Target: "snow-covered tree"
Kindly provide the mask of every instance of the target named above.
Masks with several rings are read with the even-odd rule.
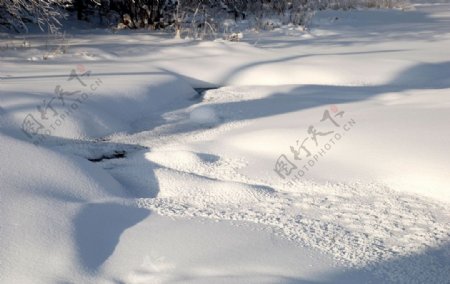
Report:
[[[57,31],[60,24],[59,20],[63,15],[63,9],[60,9],[66,4],[68,4],[70,0],[0,0],[0,25],[3,25],[13,29],[18,32],[27,31],[26,23],[30,22],[38,25],[42,30],[47,29],[48,31],[53,33]]]

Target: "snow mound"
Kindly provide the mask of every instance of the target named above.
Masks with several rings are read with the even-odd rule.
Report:
[[[32,90],[28,85],[22,93],[18,94],[14,91],[20,83],[20,79],[9,81],[2,87],[5,93],[15,97],[12,101],[7,95],[0,97],[0,101],[6,113],[4,118],[11,130],[16,130],[15,136],[32,142],[41,143],[48,136],[77,139],[84,138],[97,138],[121,132],[130,133],[140,130],[148,121],[163,121],[162,114],[168,110],[179,108],[189,103],[189,100],[197,94],[192,88],[181,80],[169,75],[142,76],[130,76],[126,81],[118,80],[119,75],[106,76],[91,74],[88,70],[84,70],[86,75],[80,76],[78,82],[76,78],[70,81],[58,79],[57,83],[40,84]],[[16,129],[23,129],[25,120],[32,123],[34,127],[20,132]]]
[[[159,189],[158,198],[173,198],[183,200],[188,200],[194,204],[229,204],[257,202],[261,199],[272,194],[274,190],[266,186],[248,184],[243,182],[239,182],[232,178],[227,179],[227,173],[221,171],[224,163],[220,158],[213,155],[194,153],[186,151],[162,151],[160,152],[150,152],[146,154],[146,158],[159,164],[162,168],[157,169],[155,173],[158,180]]]
[[[84,159],[72,156],[67,156],[0,134],[0,154],[2,158],[0,162],[0,181],[2,188],[0,203],[2,217],[0,247],[0,258],[2,262],[0,269],[0,282],[40,283],[65,281],[70,282],[90,282],[87,271],[96,269],[112,252],[116,241],[124,229],[145,217],[149,213],[116,200],[127,196],[123,187],[105,171]],[[116,223],[106,222],[108,218],[114,218]]]
[[[267,187],[249,185],[231,181],[225,181],[210,179],[203,176],[198,176],[194,174],[169,170],[157,170],[156,173],[159,182],[160,190],[157,198],[172,198],[184,200],[189,200],[188,203],[193,204],[237,204],[258,202],[264,196],[270,195],[273,190]]]

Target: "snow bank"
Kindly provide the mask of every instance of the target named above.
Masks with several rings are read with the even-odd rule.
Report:
[[[128,133],[138,131],[144,126],[139,123],[155,123],[162,120],[161,115],[168,110],[180,108],[188,104],[193,97],[198,94],[186,83],[170,75],[151,74],[153,76],[143,75],[94,75],[83,66],[73,66],[84,70],[70,69],[67,73],[67,77],[52,79],[50,75],[40,79],[33,79],[24,85],[25,78],[2,82],[2,94],[0,101],[4,111],[3,120],[4,126],[15,132],[15,136],[40,144],[48,136],[77,139],[84,138],[98,138],[121,132]],[[70,72],[78,74],[70,77]],[[17,129],[22,129],[22,133],[18,133]]]
[[[83,253],[91,246],[92,239],[83,239],[82,236],[92,234],[95,228],[89,225],[90,220],[106,213],[101,210],[86,212],[85,205],[96,207],[108,200],[118,208],[129,208],[126,206],[114,203],[114,199],[126,196],[126,192],[119,183],[103,170],[80,158],[66,156],[0,134],[0,154],[2,158],[0,162],[0,181],[2,188],[0,203],[2,218],[0,246],[0,257],[2,265],[0,267],[0,282],[43,283],[62,281],[60,279],[86,281],[89,275],[83,275],[84,269],[90,269],[78,261],[84,257]],[[106,247],[110,249],[108,244],[96,243],[97,248]],[[122,232],[112,232],[108,238],[113,238]],[[110,251],[103,254],[99,253],[99,257],[105,257]],[[103,222],[109,217],[103,216]],[[132,207],[127,211],[133,212]],[[109,227],[114,228],[116,224]]]
[[[210,146],[220,153],[225,150],[228,155],[239,155],[251,157],[248,168],[254,179],[261,175],[261,170],[275,180],[280,179],[275,172],[270,173],[277,158],[284,153],[300,168],[306,165],[308,170],[303,179],[310,179],[323,182],[375,182],[384,183],[394,189],[433,197],[438,200],[450,202],[450,179],[447,172],[450,165],[446,158],[450,155],[447,145],[450,141],[446,134],[446,121],[450,121],[450,101],[445,90],[408,91],[386,92],[382,89],[363,87],[350,88],[302,86],[297,87],[288,86],[284,87],[232,87],[209,91],[206,95],[207,103],[225,122],[239,120],[249,121],[247,125],[215,137]],[[297,149],[304,138],[309,140],[304,147],[312,153],[308,159],[306,151],[301,153],[303,161],[295,161],[291,148]],[[334,132],[317,138],[319,146],[315,146],[308,131],[310,125],[315,125],[320,133]],[[332,113],[344,112],[343,116],[321,122],[325,112]],[[307,164],[315,154],[325,153],[319,156],[312,167]],[[336,140],[336,134],[346,136]],[[348,130],[343,129],[344,124],[348,124]],[[337,128],[333,123],[340,124]]]

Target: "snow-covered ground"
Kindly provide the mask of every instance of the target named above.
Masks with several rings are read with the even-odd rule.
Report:
[[[114,34],[104,30],[69,29],[64,46],[41,35],[16,36],[1,34],[0,45],[0,283],[413,283],[450,283],[450,131],[450,4],[419,4],[409,10],[329,11],[317,13],[309,32],[289,26],[266,33],[247,32],[242,42],[175,40],[164,34],[122,31]]]

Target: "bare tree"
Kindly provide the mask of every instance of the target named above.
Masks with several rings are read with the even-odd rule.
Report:
[[[53,33],[57,32],[60,25],[59,19],[64,15],[62,8],[68,1],[62,0],[0,0],[0,24],[6,25],[18,32],[27,31],[26,22],[31,22],[38,25],[42,30],[47,29],[49,32]]]

